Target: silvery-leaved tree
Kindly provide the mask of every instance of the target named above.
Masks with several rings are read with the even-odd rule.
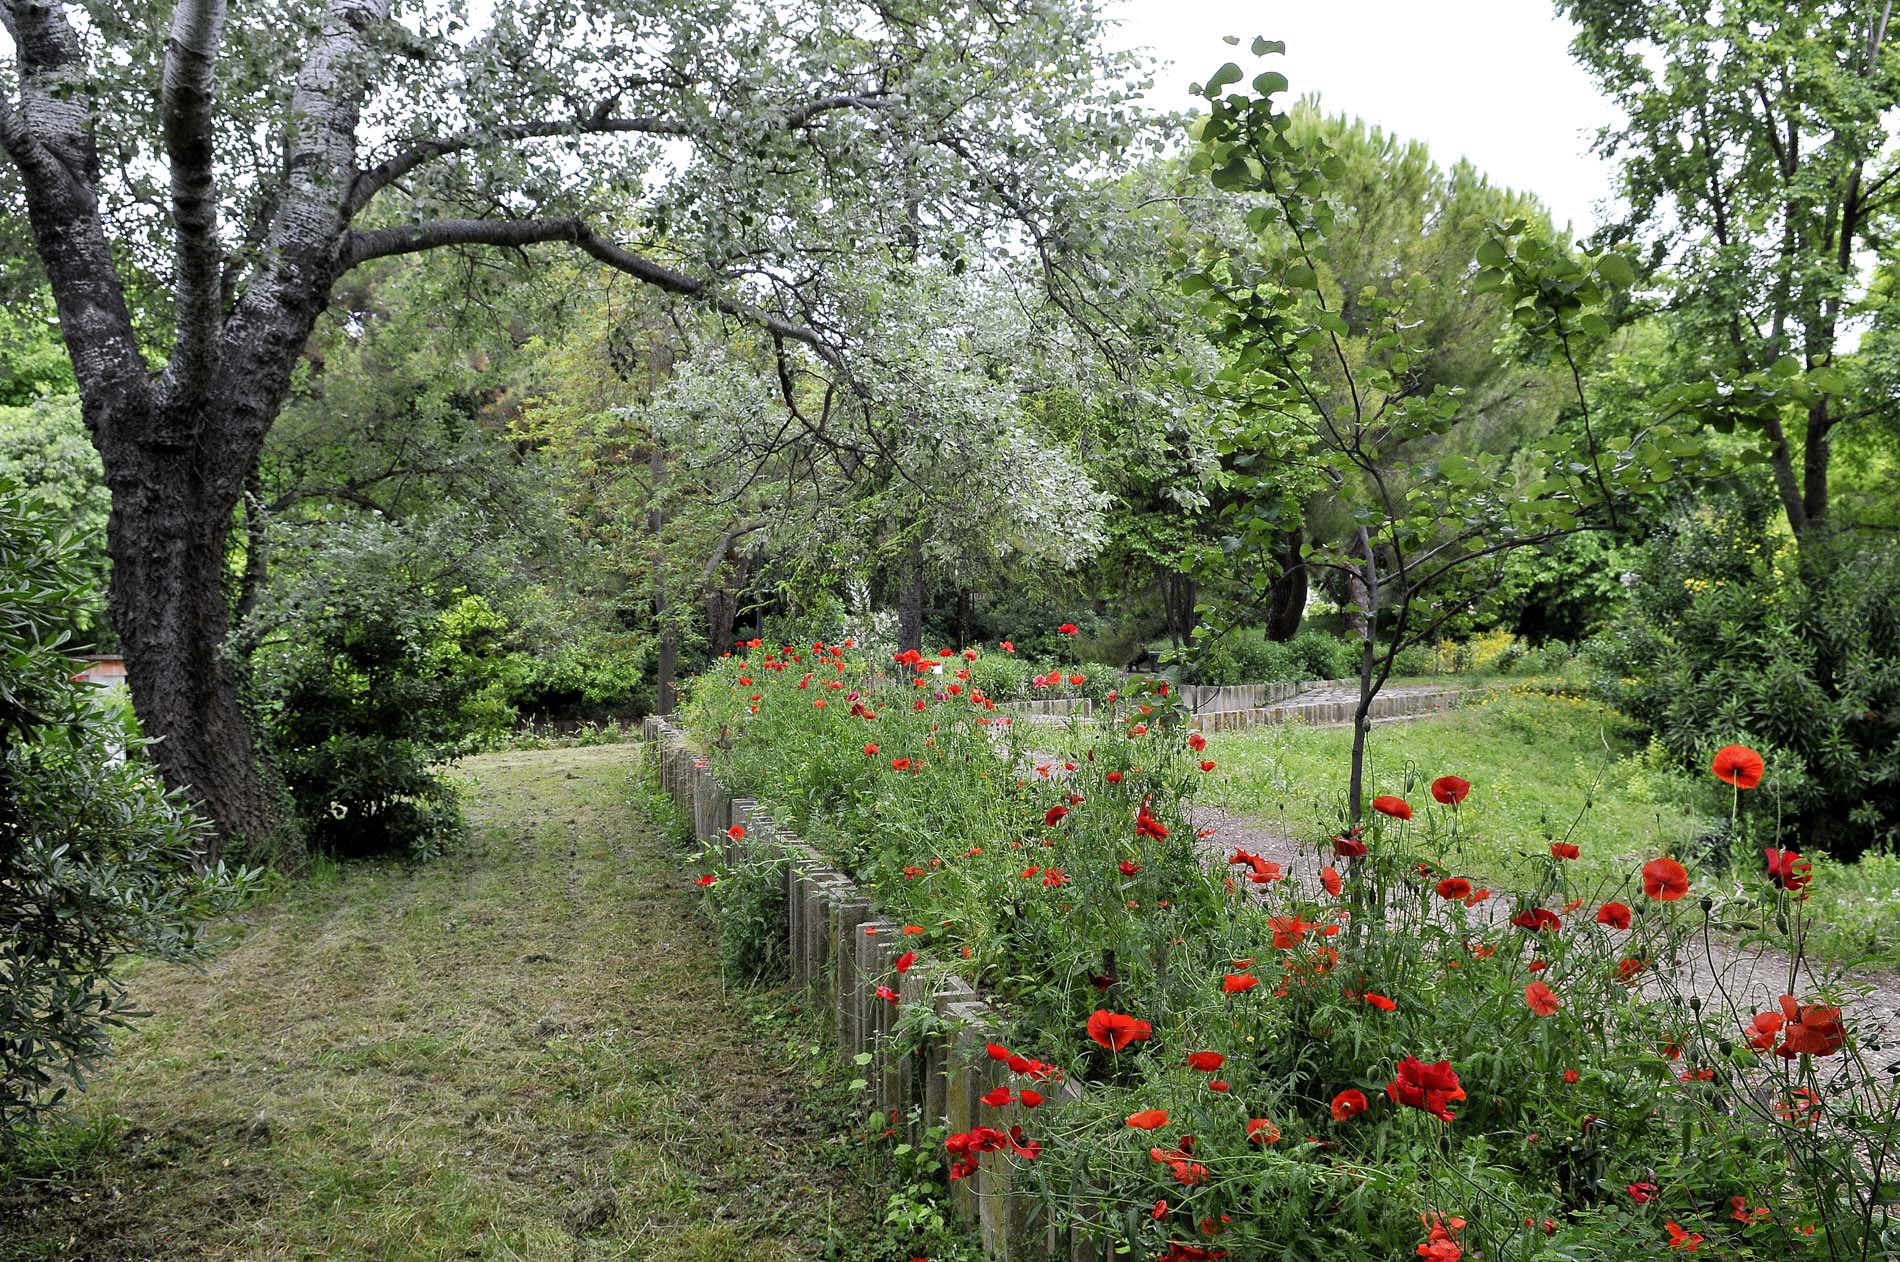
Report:
[[[1337,498],[1350,514],[1343,544],[1305,543],[1299,559],[1310,570],[1340,574],[1364,628],[1346,818],[1356,824],[1362,815],[1365,747],[1374,701],[1404,647],[1429,642],[1493,582],[1502,557],[1583,530],[1615,526],[1620,505],[1661,488],[1698,449],[1683,419],[1660,414],[1641,430],[1608,432],[1590,407],[1589,363],[1613,333],[1613,298],[1634,279],[1629,263],[1614,253],[1578,258],[1533,232],[1524,218],[1490,226],[1477,248],[1469,292],[1499,294],[1529,341],[1575,385],[1572,410],[1534,453],[1542,473],[1527,483],[1513,477],[1506,459],[1452,453],[1436,442],[1459,416],[1462,392],[1429,381],[1418,368],[1430,351],[1415,313],[1421,277],[1399,275],[1386,288],[1339,292],[1332,243],[1347,232],[1332,194],[1348,170],[1323,133],[1295,128],[1293,116],[1274,102],[1289,86],[1279,71],[1265,70],[1241,91],[1242,69],[1228,62],[1203,87],[1209,111],[1194,123],[1193,165],[1243,206],[1251,240],[1203,247],[1187,260],[1182,287],[1198,297],[1223,363],[1206,390],[1224,470],[1223,553],[1213,562],[1244,614],[1262,607],[1285,565],[1274,549],[1317,490]],[[1285,51],[1280,43],[1256,39],[1254,56]]]
[[[17,171],[33,247],[50,283],[89,427],[111,486],[112,617],[124,645],[134,699],[168,781],[190,789],[225,835],[265,836],[276,824],[228,663],[227,539],[261,446],[284,401],[295,362],[340,276],[375,259],[435,249],[564,249],[762,328],[779,353],[838,363],[849,351],[825,320],[824,267],[851,261],[860,236],[962,250],[1008,234],[1040,258],[1055,297],[1064,301],[1063,225],[1076,172],[1127,139],[1092,0],[559,0],[491,6],[440,0],[289,0],[230,9],[220,0],[137,7],[41,0],[0,0],[0,144]],[[143,345],[126,301],[128,276],[169,298],[171,328]]]

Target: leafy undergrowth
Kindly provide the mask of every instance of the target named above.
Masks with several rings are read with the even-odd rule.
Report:
[[[1502,884],[1532,882],[1543,869],[1553,840],[1579,845],[1575,874],[1588,881],[1611,881],[1654,852],[1678,854],[1717,868],[1729,860],[1727,791],[1708,777],[1685,775],[1660,749],[1635,742],[1632,725],[1611,708],[1575,697],[1519,687],[1485,697],[1443,716],[1375,725],[1368,743],[1369,793],[1392,793],[1422,806],[1430,780],[1448,771],[1472,782],[1470,796],[1460,805],[1458,839],[1443,859],[1470,876]],[[1204,793],[1215,804],[1303,837],[1320,825],[1333,827],[1344,812],[1351,729],[1290,724],[1210,737],[1208,756],[1217,764]],[[1816,854],[1809,955],[1844,964],[1900,964],[1900,861],[1877,854],[1855,864],[1834,864]],[[1741,878],[1753,877],[1760,856],[1751,847],[1736,866]]]
[[[851,1102],[818,1087],[822,1044],[787,995],[724,989],[672,845],[627,806],[632,751],[610,747],[473,758],[472,838],[465,849],[429,866],[350,865],[290,886],[280,899],[244,914],[205,972],[147,965],[134,978],[134,997],[155,1014],[120,1042],[119,1055],[57,1128],[29,1135],[0,1172],[0,1259],[265,1258],[721,1259],[906,1258],[916,1253],[884,1230],[888,1174],[842,1117]]]

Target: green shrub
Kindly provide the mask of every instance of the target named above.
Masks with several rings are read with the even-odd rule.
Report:
[[[64,628],[71,610],[86,597],[81,543],[53,527],[65,516],[0,484],[0,927],[0,1138],[56,1101],[110,1049],[110,1032],[135,1016],[115,969],[130,955],[182,960],[197,952],[199,925],[253,884],[250,872],[193,871],[202,828],[179,798],[164,791],[135,734],[89,686],[72,680],[74,665],[64,654]]]
[[[1339,679],[1356,676],[1360,665],[1361,642],[1309,628],[1297,634],[1289,643],[1300,662],[1304,677],[1318,679]]]
[[[1018,657],[998,652],[984,653],[975,661],[969,664],[970,677],[968,682],[971,688],[998,702],[1022,700],[1030,695],[1030,678],[1035,673],[1030,664]]]
[[[1394,660],[1393,674],[1400,676],[1426,676],[1440,673],[1441,664],[1439,654],[1432,645],[1414,644],[1401,649]]]
[[[457,791],[436,766],[506,725],[513,712],[499,705],[491,688],[503,657],[498,647],[503,624],[478,598],[463,598],[438,611],[410,593],[366,588],[337,593],[331,603],[299,623],[294,636],[261,660],[258,680],[280,773],[316,847],[339,858],[401,851],[421,858],[443,851],[463,830]]]
[[[1702,507],[1680,512],[1665,523],[1641,561],[1624,614],[1589,647],[1599,695],[1649,727],[1685,767],[1706,767],[1715,749],[1732,742],[1751,744],[1769,761],[1763,790],[1780,801],[1786,828],[1803,848],[1825,848],[1837,858],[1852,857],[1900,831],[1900,548],[1870,544],[1808,559],[1813,579],[1803,576],[1790,545],[1778,546],[1748,515],[1730,507]]]

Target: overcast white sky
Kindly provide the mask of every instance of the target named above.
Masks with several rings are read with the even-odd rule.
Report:
[[[1595,129],[1619,116],[1567,54],[1572,28],[1556,16],[1548,0],[1109,0],[1109,15],[1121,23],[1113,42],[1125,47],[1145,46],[1173,65],[1160,71],[1152,97],[1159,108],[1180,109],[1194,103],[1186,88],[1231,59],[1252,75],[1261,63],[1246,54],[1254,35],[1286,41],[1287,53],[1268,62],[1288,76],[1293,95],[1318,92],[1326,109],[1356,114],[1400,136],[1424,140],[1441,166],[1465,157],[1495,182],[1536,193],[1561,223],[1568,218],[1580,235],[1602,223],[1599,207],[1613,186],[1610,169],[1587,151]],[[1240,36],[1239,49],[1222,43],[1224,35]]]

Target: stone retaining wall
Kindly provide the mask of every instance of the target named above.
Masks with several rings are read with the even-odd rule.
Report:
[[[649,716],[641,733],[655,753],[660,785],[693,826],[698,841],[735,863],[750,860],[782,865],[787,913],[786,943],[792,979],[829,1013],[841,1053],[847,1061],[864,1052],[873,1058],[861,1073],[871,1084],[876,1104],[915,1144],[937,1125],[958,1133],[980,1124],[1006,1129],[1024,1120],[1019,1104],[993,1110],[982,1105],[980,1096],[1009,1080],[1006,1067],[985,1053],[1001,1022],[995,1008],[964,979],[924,960],[900,976],[894,960],[908,948],[900,924],[880,918],[871,899],[813,848],[777,824],[755,800],[731,796],[679,730],[663,717]],[[1002,1262],[1106,1262],[1109,1246],[1082,1231],[1050,1223],[1033,1191],[1012,1186],[1015,1172],[1004,1153],[986,1153],[977,1174],[952,1184],[952,1204],[962,1221],[979,1233],[987,1255]],[[945,1032],[908,1053],[898,1047],[892,1031],[902,1005],[928,1004],[946,1023]],[[1049,1093],[1074,1098],[1080,1087],[1065,1081]],[[899,994],[897,1006],[877,997],[881,985]],[[734,824],[744,827],[743,838],[730,836]]]

